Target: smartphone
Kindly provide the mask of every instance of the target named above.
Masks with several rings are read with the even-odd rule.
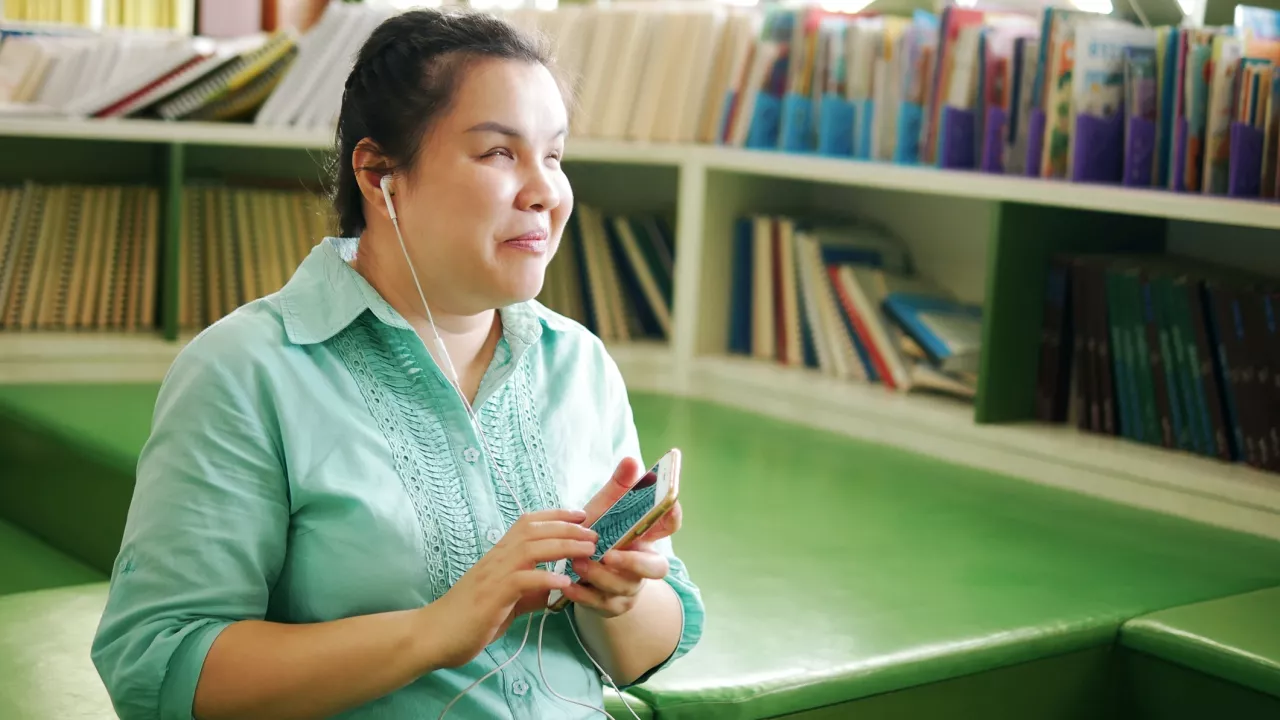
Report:
[[[630,545],[661,519],[675,506],[678,497],[681,456],[679,449],[671,449],[652,466],[643,477],[590,526],[598,535],[597,547],[592,559],[599,561],[608,550]],[[571,602],[558,590],[553,590],[548,601],[548,608],[555,613],[563,609]],[[581,582],[566,558],[555,563],[553,572],[566,574],[576,583]]]

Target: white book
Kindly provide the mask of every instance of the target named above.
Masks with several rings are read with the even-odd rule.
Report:
[[[800,366],[804,365],[799,293],[796,284],[797,275],[795,267],[794,232],[794,223],[788,218],[780,217],[774,220],[778,236],[777,240],[778,246],[776,257],[779,263],[778,273],[780,284],[781,307],[776,310],[782,316],[783,344],[785,351],[785,364],[789,366]]]
[[[821,278],[814,275],[821,272],[820,262],[816,271],[810,262],[810,246],[816,247],[815,241],[803,231],[797,231],[794,236],[793,248],[798,290],[805,319],[809,328],[819,368],[823,373],[832,376],[844,377],[847,373],[842,358],[838,363],[833,355],[832,344],[820,301],[821,288],[818,283]]]
[[[677,96],[680,85],[679,75],[689,73],[687,53],[689,45],[686,35],[690,26],[688,17],[683,13],[673,11],[659,13],[652,19],[649,46],[645,52],[647,59],[640,73],[640,80],[633,102],[630,122],[625,135],[630,140],[648,141],[656,139],[660,125],[670,126],[672,117],[678,115],[677,103],[683,99]]]
[[[742,85],[738,86],[739,97],[734,115],[729,144],[738,147],[744,147],[755,112],[756,101],[770,71],[780,52],[778,43],[771,41],[760,41],[756,45],[749,68]]]
[[[732,128],[726,126],[729,94],[740,92],[745,85],[745,80],[756,45],[755,41],[760,29],[759,15],[752,13],[740,13],[732,16],[723,56],[716,61],[724,60],[723,74],[718,76],[715,84],[709,88],[700,125],[700,142],[729,144]]]
[[[344,42],[328,70],[321,78],[314,96],[304,104],[297,122],[298,127],[312,130],[331,129],[336,126],[337,117],[340,112],[344,86],[361,48],[376,27],[388,16],[387,11],[367,8],[363,8],[356,16],[353,22],[344,35]]]
[[[0,102],[25,102],[26,98],[20,97],[19,94],[28,82],[28,77],[39,70],[45,57],[45,51],[39,42],[31,38],[15,37],[0,44]]]
[[[654,22],[660,18],[659,13],[647,11],[629,11],[621,14],[622,19],[621,34],[613,48],[616,58],[604,97],[604,106],[590,126],[592,136],[621,140],[626,134],[629,116],[633,110],[642,75],[650,61],[647,52]]]
[[[295,124],[304,103],[312,102],[325,74],[331,72],[342,49],[345,32],[363,11],[361,7],[339,2],[331,2],[315,26],[301,38],[299,53],[286,76],[264,104],[255,119],[255,124],[274,127],[287,127]]]
[[[591,44],[583,60],[583,82],[578,111],[570,125],[574,135],[591,136],[601,120],[607,100],[608,84],[614,77],[617,60],[615,56],[618,40],[622,36],[623,24],[622,12],[610,6],[602,6],[595,9]]]
[[[117,69],[113,74],[114,80],[105,84],[94,91],[77,98],[66,107],[67,113],[74,116],[91,116],[123,100],[130,95],[140,91],[202,55],[191,39],[178,39],[157,46],[141,43],[127,43],[117,63]]]
[[[803,256],[803,267],[810,283],[822,330],[820,334],[825,343],[827,355],[830,359],[834,377],[864,382],[868,380],[865,367],[857,353],[849,334],[843,312],[822,257],[820,244],[814,236],[804,232],[798,242]]]
[[[727,37],[727,16],[721,9],[713,7],[710,11],[694,14],[694,29],[689,72],[682,75],[684,79],[684,98],[682,102],[680,118],[674,136],[664,132],[660,139],[664,141],[690,143],[697,141],[701,118],[712,80],[717,53]]]

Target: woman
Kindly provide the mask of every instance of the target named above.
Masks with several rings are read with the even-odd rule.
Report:
[[[435,718],[447,707],[451,717],[589,718],[601,704],[602,683],[592,657],[621,685],[633,684],[687,652],[699,638],[703,609],[698,591],[670,547],[679,514],[630,550],[589,562],[595,539],[583,508],[603,486],[619,491],[638,480],[640,451],[623,381],[601,344],[584,329],[533,302],[572,208],[572,194],[560,166],[568,119],[565,100],[544,55],[510,26],[485,15],[414,11],[388,19],[365,43],[347,81],[339,122],[335,196],[342,236],[320,242],[281,292],[246,305],[202,333],[177,357],[161,389],[106,607],[91,655],[122,718]],[[521,641],[552,589],[561,589],[576,605],[547,619],[541,653]],[[567,557],[590,587],[572,587],[542,567]]]

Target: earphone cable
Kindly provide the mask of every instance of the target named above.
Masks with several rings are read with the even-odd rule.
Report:
[[[448,369],[448,380],[460,399],[484,447],[491,466],[514,501],[521,515],[526,512],[517,494],[505,477],[488,442],[478,417],[462,390],[458,376],[437,329],[423,290],[403,238],[384,178],[382,188],[394,229],[437,345]],[[443,720],[447,712],[465,695],[485,680],[491,677],[516,660],[526,646],[532,623],[532,613],[529,613],[524,636],[518,649],[511,657],[475,681],[450,701],[440,713],[438,720]],[[548,691],[563,701],[601,713],[610,720],[616,720],[602,707],[598,707],[567,698],[554,690],[546,677],[542,661],[543,632],[548,611],[544,606],[540,624],[537,653],[540,676]],[[612,679],[592,656],[578,634],[573,622],[569,620],[570,629],[583,651],[601,675],[615,691],[636,720],[641,720]]]

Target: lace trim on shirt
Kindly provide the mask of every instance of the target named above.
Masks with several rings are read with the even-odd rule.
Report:
[[[397,332],[381,333],[367,313],[334,337],[335,347],[352,373],[374,419],[391,448],[395,466],[414,507],[420,525],[426,570],[432,599],[442,596],[480,557],[479,526],[468,492],[450,445],[443,420],[433,409],[440,401],[425,369],[420,366],[411,348],[396,336]]]
[[[480,422],[493,453],[495,463],[517,493],[526,512],[559,506],[559,493],[551,473],[540,431],[540,422],[534,406],[529,364],[520,361],[513,376],[479,412]],[[495,493],[500,512],[508,526],[520,516],[519,508],[505,484],[494,474]]]
[[[399,331],[384,327],[367,313],[334,337],[333,344],[352,374],[393,455],[395,466],[412,503],[420,525],[431,600],[442,596],[482,555],[480,524],[442,417],[434,408],[457,399],[420,362]],[[480,422],[498,467],[517,493],[526,511],[559,506],[559,496],[545,452],[533,398],[530,365],[520,361],[512,376],[479,411]],[[491,473],[497,507],[507,525],[518,519],[520,513],[511,493],[496,475]]]

